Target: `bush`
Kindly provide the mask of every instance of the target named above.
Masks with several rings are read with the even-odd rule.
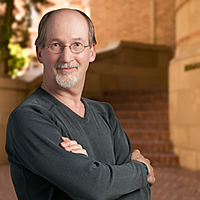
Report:
[[[10,57],[8,61],[8,76],[9,74],[12,78],[16,78],[16,77],[21,75],[22,68],[23,69],[24,69],[28,67],[30,60],[28,50],[21,47],[20,44],[16,43],[15,45],[10,39],[8,46],[9,52]]]

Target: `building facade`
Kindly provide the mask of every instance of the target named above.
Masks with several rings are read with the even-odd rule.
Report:
[[[113,41],[120,41],[142,43],[146,45],[164,45],[171,49],[171,62],[169,66],[168,82],[170,87],[166,86],[169,92],[170,134],[171,139],[174,145],[174,152],[180,157],[180,165],[187,168],[195,170],[200,170],[200,77],[200,11],[199,0],[144,0],[142,1],[134,0],[59,0],[55,1],[51,0],[53,5],[42,8],[39,14],[32,10],[32,15],[33,23],[30,29],[31,37],[31,55],[35,54],[33,43],[37,34],[37,28],[38,22],[42,15],[46,12],[56,8],[67,7],[80,9],[87,13],[92,18],[96,30],[97,42],[97,50],[105,48]],[[32,89],[40,83],[41,78],[31,83],[23,83],[19,81],[0,78],[0,94],[5,97],[0,99],[0,159],[0,163],[6,163],[6,155],[4,150],[5,138],[6,124],[10,111],[26,97]],[[24,1],[20,0],[14,0],[21,10]],[[0,5],[0,12],[3,12],[4,5]],[[146,59],[145,57],[140,59]]]
[[[175,18],[176,22],[176,51],[169,67],[169,89],[170,121],[170,132],[171,138],[174,144],[174,150],[177,155],[179,155],[180,161],[180,165],[187,168],[195,170],[200,170],[200,8],[198,0],[176,0]]]

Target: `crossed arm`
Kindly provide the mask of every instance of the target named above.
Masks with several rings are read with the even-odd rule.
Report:
[[[143,163],[147,166],[148,170],[148,174],[147,179],[148,182],[151,186],[155,181],[156,180],[155,177],[153,167],[151,166],[150,161],[141,154],[139,150],[138,151],[137,149],[133,151],[131,157],[131,161],[137,160],[138,161]],[[83,147],[74,140],[71,140],[66,137],[63,137],[61,138],[63,142],[59,145],[67,151],[74,153],[80,154],[84,154],[84,155],[88,156],[87,152],[86,150],[82,148]]]
[[[25,166],[31,173],[29,177],[31,179],[33,175],[38,183],[42,176],[44,181],[48,180],[48,184],[53,184],[75,199],[81,198],[84,199],[115,199],[119,197],[122,199],[150,199],[150,192],[143,166],[140,161],[146,164],[149,170],[148,181],[152,184],[155,180],[151,181],[149,177],[154,177],[152,169],[148,161],[143,158],[139,152],[135,150],[131,155],[131,149],[130,144],[120,125],[116,119],[111,119],[111,123],[114,127],[110,127],[114,137],[113,144],[115,147],[115,158],[113,158],[113,164],[110,164],[103,161],[99,162],[91,157],[87,156],[88,151],[86,147],[81,146],[82,143],[75,139],[75,141],[63,138],[61,143],[61,129],[62,127],[57,121],[52,123],[54,116],[51,112],[48,112],[40,107],[34,106],[34,113],[30,108],[26,109],[20,109],[14,112],[9,119],[8,126],[8,130],[6,148],[11,163],[22,163],[18,167]],[[26,194],[20,185],[25,183],[25,180],[21,179],[15,164],[11,167],[14,170],[13,177],[17,184],[16,187],[19,193]],[[74,179],[78,172],[78,178]],[[70,151],[74,153],[66,153]],[[84,153],[84,157],[80,155]],[[36,188],[32,188],[34,192]],[[42,129],[43,134],[40,133]],[[114,160],[116,157],[116,163]]]

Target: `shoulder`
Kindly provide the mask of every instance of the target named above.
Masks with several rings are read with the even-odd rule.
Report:
[[[20,104],[13,110],[10,116],[20,116],[29,118],[34,115],[34,113],[42,114],[47,113],[48,113],[48,115],[55,105],[51,100],[50,96],[47,92],[47,94],[40,88],[38,88],[29,96]]]

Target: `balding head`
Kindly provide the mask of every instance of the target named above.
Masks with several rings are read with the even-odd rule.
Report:
[[[96,40],[95,35],[94,26],[91,20],[86,14],[79,10],[64,8],[65,9],[60,9],[51,11],[45,14],[41,20],[38,29],[38,36],[35,42],[35,45],[39,46],[43,48],[45,47],[45,42],[47,27],[47,23],[51,17],[58,15],[59,15],[68,16],[64,14],[68,14],[72,13],[77,14],[84,18],[86,20],[88,27],[88,38],[90,47],[92,47],[93,44],[96,44]],[[67,15],[70,16],[74,16],[72,15]]]

